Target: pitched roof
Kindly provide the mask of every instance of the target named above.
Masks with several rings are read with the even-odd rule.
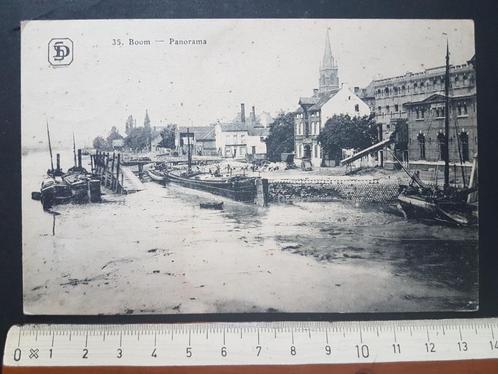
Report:
[[[179,127],[178,130],[181,133],[186,133],[188,128],[190,133],[193,133],[195,138],[198,140],[208,140],[215,139],[215,134],[214,127],[212,126],[196,126],[194,127]]]
[[[299,101],[299,105],[311,105],[311,106],[308,111],[320,110],[322,106],[326,103],[339,92],[340,88],[329,92],[310,97],[301,97]],[[301,106],[295,111],[298,112],[303,112],[303,110]]]
[[[247,125],[240,123],[226,123],[224,124],[219,124],[221,125],[221,129],[223,132],[248,131],[248,129]]]

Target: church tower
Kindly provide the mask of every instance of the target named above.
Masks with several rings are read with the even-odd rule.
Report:
[[[319,90],[318,89],[319,94],[326,94],[339,89],[338,67],[332,54],[329,35],[329,29],[327,29],[326,36],[325,47],[323,59],[320,67]]]

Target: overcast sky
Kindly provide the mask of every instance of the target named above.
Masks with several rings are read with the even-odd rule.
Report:
[[[245,102],[247,110],[254,104],[257,112],[265,111],[274,114],[281,110],[295,110],[300,96],[310,95],[313,88],[318,87],[318,71],[324,48],[326,29],[330,28],[332,51],[338,63],[340,82],[352,86],[364,87],[373,79],[392,76],[444,64],[445,42],[444,32],[448,34],[453,65],[464,63],[474,55],[474,31],[472,21],[404,20],[165,20],[31,21],[22,26],[22,146],[32,146],[46,139],[45,122],[49,122],[54,142],[70,142],[73,130],[80,145],[90,145],[95,135],[106,135],[113,125],[123,132],[126,119],[131,113],[142,125],[146,108],[154,126],[170,122],[198,126],[233,118],[238,111],[241,102]],[[74,62],[67,67],[52,68],[47,59],[49,39],[62,37],[71,38],[74,43]],[[170,38],[207,40],[207,44],[191,46],[170,44]],[[150,45],[128,46],[129,38],[152,41]],[[120,39],[124,46],[112,46],[113,39]]]

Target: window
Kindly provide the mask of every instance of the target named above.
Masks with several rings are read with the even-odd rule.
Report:
[[[459,137],[460,146],[462,161],[469,161],[469,145],[468,140],[469,138],[467,133],[463,131],[459,134]]]
[[[359,112],[359,104],[356,104],[354,108],[355,108],[355,112]]]
[[[416,110],[416,119],[419,119],[420,117],[420,112],[417,108]]]
[[[386,111],[389,112],[390,108],[390,106],[388,105],[386,105]]]
[[[440,132],[437,137],[439,144],[440,156],[440,160],[445,160],[445,149],[446,151],[445,137],[444,133]]]
[[[381,106],[378,106],[378,111],[380,114],[381,110]]]
[[[315,145],[314,148],[314,157],[317,158],[318,156],[318,145]]]
[[[420,132],[417,137],[418,142],[419,146],[419,159],[421,160],[425,160],[426,156],[425,140],[425,136],[424,134]]]
[[[425,118],[425,110],[423,107],[421,110],[421,118]]]
[[[414,83],[414,88],[417,88],[418,86],[418,84],[416,83]]]
[[[394,106],[395,111],[398,112],[399,110],[399,106],[400,105],[396,104]]]
[[[464,103],[463,106],[463,114],[466,115],[468,114],[467,107],[466,103]]]

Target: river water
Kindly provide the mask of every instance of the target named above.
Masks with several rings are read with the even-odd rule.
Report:
[[[50,161],[46,153],[27,153],[22,159],[23,247],[24,309],[27,314],[126,314],[151,313],[292,312],[384,312],[458,310],[475,310],[478,305],[478,241],[476,228],[456,228],[411,221],[384,211],[380,206],[358,206],[344,202],[308,202],[273,204],[266,208],[240,203],[173,185],[164,187],[152,182],[144,182],[145,190],[123,197],[108,192],[100,204],[55,206],[53,214],[43,211],[40,202],[31,200],[30,193],[37,190]],[[225,202],[223,211],[199,209],[199,202],[215,200]],[[67,152],[62,155],[63,170],[72,165],[72,154]]]

